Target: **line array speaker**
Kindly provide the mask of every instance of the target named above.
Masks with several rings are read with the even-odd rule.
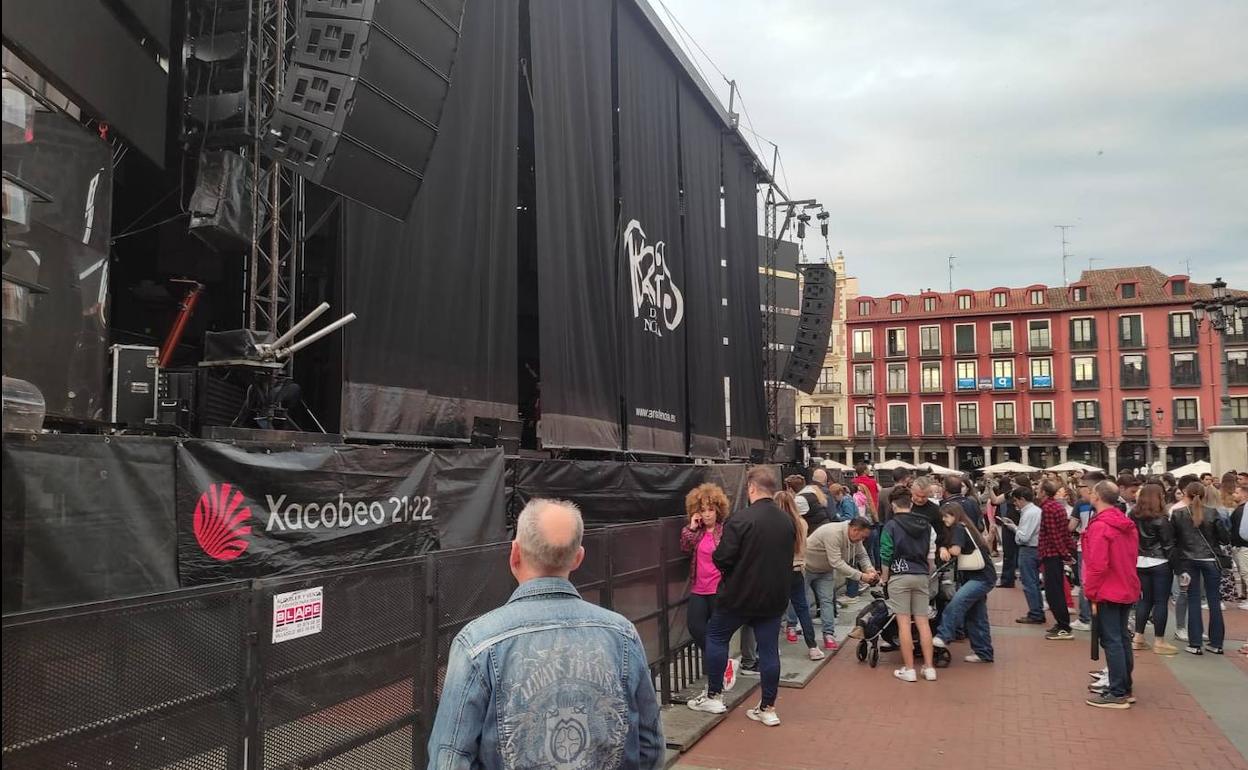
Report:
[[[298,25],[294,57],[286,75],[281,98],[266,136],[265,151],[279,162],[312,181],[394,217],[404,219],[420,187],[438,130],[461,34],[464,0],[304,0]]]
[[[806,394],[813,392],[820,377],[829,344],[831,323],[834,307],[835,273],[829,266],[806,266],[803,272],[802,309],[793,349],[782,377],[783,381]]]

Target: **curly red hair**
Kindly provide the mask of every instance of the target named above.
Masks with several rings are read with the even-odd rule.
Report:
[[[711,483],[704,483],[692,489],[687,495],[685,502],[686,514],[690,517],[709,506],[716,510],[716,523],[722,523],[729,515],[729,501],[724,491],[718,485]]]

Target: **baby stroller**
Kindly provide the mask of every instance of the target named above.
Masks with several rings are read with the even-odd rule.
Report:
[[[884,597],[884,588],[874,588],[872,592],[873,600],[856,615],[855,625],[863,631],[856,652],[859,663],[865,661],[874,669],[878,664],[882,644],[887,644],[890,651],[898,648],[899,640],[895,614],[891,612]],[[930,577],[930,608],[928,620],[933,630],[938,626],[944,609],[948,604],[956,591],[952,576],[953,560],[937,567]],[[947,648],[933,648],[933,665],[938,668],[948,667],[951,661],[951,654]],[[912,629],[916,656],[920,654],[917,628]]]

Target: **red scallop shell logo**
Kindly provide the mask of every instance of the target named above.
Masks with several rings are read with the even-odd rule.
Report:
[[[244,553],[250,544],[244,537],[251,533],[251,527],[248,523],[251,517],[250,508],[244,504],[245,498],[242,493],[227,483],[210,485],[207,491],[202,494],[195,508],[193,520],[193,529],[196,540],[205,554],[219,561],[232,561]]]

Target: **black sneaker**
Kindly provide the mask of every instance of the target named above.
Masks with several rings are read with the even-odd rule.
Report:
[[[757,664],[748,665],[746,664],[741,664],[738,668],[738,676],[755,677],[759,677],[760,675]]]
[[[1127,697],[1117,698],[1108,694],[1092,696],[1085,701],[1087,705],[1099,708],[1124,710],[1131,708],[1131,703]]]
[[[1015,619],[1015,622],[1021,624],[1026,624],[1039,625],[1045,622],[1043,618],[1039,619],[1033,618],[1029,616],[1023,616]]]
[[[1074,638],[1072,631],[1064,628],[1059,628],[1045,635],[1045,640],[1073,640]]]
[[[1110,691],[1108,686],[1089,685],[1088,690],[1095,695],[1104,696],[1109,696]],[[1134,704],[1137,700],[1130,691],[1125,697],[1128,703]]]

